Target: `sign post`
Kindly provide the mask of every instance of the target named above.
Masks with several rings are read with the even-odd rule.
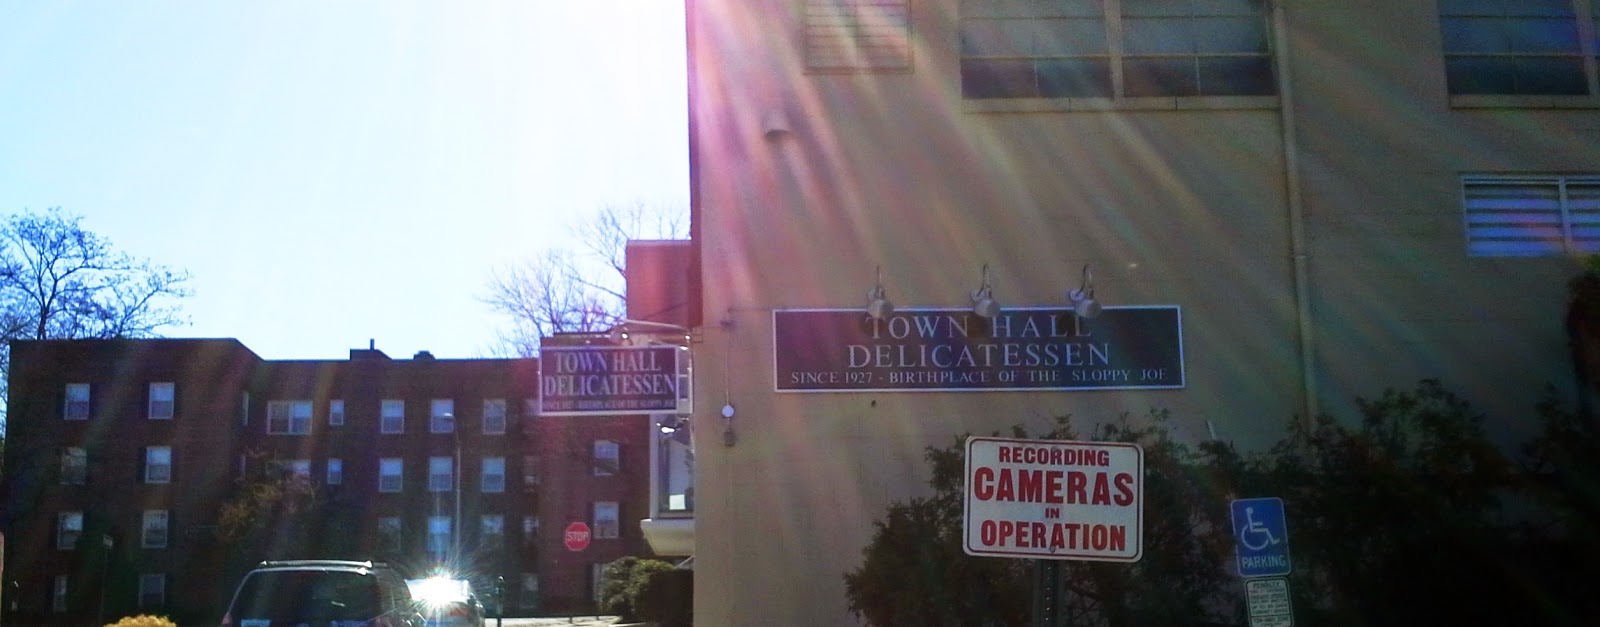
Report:
[[[578,552],[582,551],[589,546],[591,536],[589,527],[586,523],[579,521],[575,521],[568,524],[564,531],[563,537],[564,545],[569,551]]]

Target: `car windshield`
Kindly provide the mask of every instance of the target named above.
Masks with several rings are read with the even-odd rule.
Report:
[[[335,621],[369,621],[383,614],[378,578],[372,574],[352,571],[259,571],[251,574],[244,582],[235,600],[231,614],[240,622],[265,619],[274,625],[307,623],[319,625]]]

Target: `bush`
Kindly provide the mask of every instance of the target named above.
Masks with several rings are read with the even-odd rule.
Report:
[[[176,627],[176,624],[164,616],[144,615],[133,616],[125,617],[114,623],[106,625],[106,627]]]
[[[692,625],[693,585],[693,570],[675,569],[665,571],[654,571],[649,573],[640,595],[635,601],[640,618],[655,623],[661,627],[688,627]]]
[[[612,562],[603,573],[599,611],[619,615],[621,622],[637,622],[640,618],[639,609],[639,600],[647,586],[651,574],[675,569],[672,565],[664,561],[631,557],[625,557]]]

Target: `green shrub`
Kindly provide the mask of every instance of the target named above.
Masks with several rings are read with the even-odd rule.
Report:
[[[145,615],[138,615],[123,618],[114,623],[106,625],[106,627],[177,627],[175,623],[163,616]]]
[[[640,618],[639,609],[639,600],[645,589],[652,573],[673,570],[673,566],[665,561],[632,557],[624,557],[613,562],[607,566],[603,574],[599,604],[600,611],[618,615],[623,622],[637,622]]]

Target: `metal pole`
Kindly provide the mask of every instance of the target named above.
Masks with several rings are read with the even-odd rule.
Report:
[[[1065,600],[1062,590],[1062,582],[1059,562],[1055,560],[1039,559],[1035,561],[1035,578],[1033,596],[1033,627],[1060,627],[1066,624],[1063,620]]]
[[[461,524],[461,451],[458,422],[452,418],[452,432],[454,443],[455,470],[453,479],[454,505],[454,528],[453,539],[454,543],[453,560],[453,569],[458,570],[462,569],[461,556],[461,539],[463,531]]]

